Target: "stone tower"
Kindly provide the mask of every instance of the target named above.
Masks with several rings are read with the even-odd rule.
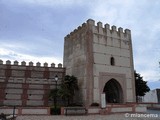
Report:
[[[110,24],[105,24],[103,28],[102,22],[98,22],[95,26],[95,20],[90,19],[85,23],[84,23],[68,35],[65,37],[64,50],[64,66],[66,69],[66,74],[73,75],[77,77],[80,88],[80,92],[77,96],[77,101],[81,102],[85,105],[88,106],[93,103],[97,103],[101,104],[101,93],[105,94],[105,101],[108,103],[118,103],[135,102],[135,92],[134,71],[131,36],[131,32],[128,28],[123,31],[123,28],[118,28],[118,31],[115,25],[110,28]]]

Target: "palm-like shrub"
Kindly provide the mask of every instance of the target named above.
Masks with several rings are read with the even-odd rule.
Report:
[[[78,81],[76,77],[74,76],[72,76],[66,75],[65,78],[62,83],[60,88],[58,92],[58,94],[63,100],[67,100],[67,104],[70,105],[71,103],[72,101],[73,103],[73,98],[75,94],[75,91],[79,90],[78,83]]]

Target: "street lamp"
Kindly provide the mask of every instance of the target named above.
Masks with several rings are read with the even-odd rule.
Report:
[[[56,84],[56,89],[57,91],[57,86],[58,76],[56,74],[55,78]]]
[[[56,74],[55,78],[56,84],[56,90],[55,103],[55,110],[57,107],[57,86],[58,76]]]

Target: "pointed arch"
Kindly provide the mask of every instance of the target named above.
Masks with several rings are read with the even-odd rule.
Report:
[[[113,79],[110,80],[106,83],[104,88],[103,91],[106,95],[106,102],[109,103],[123,103],[123,91],[121,86],[117,80]]]

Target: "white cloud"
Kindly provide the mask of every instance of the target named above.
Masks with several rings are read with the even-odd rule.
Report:
[[[146,70],[141,71],[140,75],[141,73],[141,77],[142,75],[145,81],[153,81],[151,82],[155,81],[158,81],[160,78],[160,76],[159,71],[154,70],[150,69],[151,70],[148,69]]]
[[[11,51],[7,49],[0,48],[0,56],[6,55],[13,54],[13,51]]]
[[[8,60],[8,58],[9,56],[9,60],[13,62],[14,61],[16,60],[20,62],[19,63],[23,61],[27,62],[28,64],[31,60],[34,64],[35,66],[37,62],[40,62],[42,64],[46,62],[49,64],[53,63],[57,64],[62,63],[62,58],[52,57],[51,56],[47,57],[42,56],[38,57],[40,56],[35,56],[24,54],[18,53],[12,50],[1,48],[0,49],[0,54],[1,58],[0,59],[2,59],[4,62]]]
[[[141,45],[142,48],[140,48],[136,51],[139,52],[134,56],[135,70],[137,70],[137,72],[139,72],[143,77],[144,75],[144,80],[147,81],[158,81],[156,80],[160,79],[160,69],[157,67],[159,67],[158,60],[159,60],[158,56],[155,55],[157,54],[154,49],[153,51],[153,48],[149,49],[150,50],[146,49],[146,47],[142,47],[142,44]]]
[[[123,18],[125,19],[130,11],[131,8],[132,10],[132,7],[135,2],[132,1],[134,0],[126,0],[122,1],[114,0],[105,0],[107,1],[103,0],[103,1],[100,0],[98,1],[93,2],[90,6],[91,15],[92,17],[97,19],[103,22],[107,22],[106,21],[110,23],[111,24],[113,24],[117,22],[122,20]]]

